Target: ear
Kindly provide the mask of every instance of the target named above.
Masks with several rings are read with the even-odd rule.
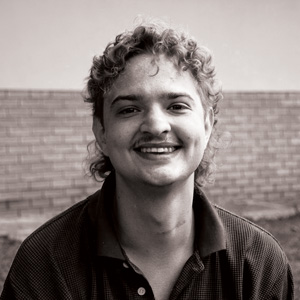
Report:
[[[212,108],[211,108],[206,112],[205,121],[204,119],[205,125],[205,138],[207,144],[211,135],[214,123],[214,113]]]
[[[106,136],[105,131],[100,121],[97,117],[94,116],[93,118],[93,122],[92,129],[96,140],[104,154],[104,155],[109,156],[107,155],[107,151]]]

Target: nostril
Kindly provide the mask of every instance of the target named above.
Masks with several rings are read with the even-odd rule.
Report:
[[[170,131],[171,130],[171,126],[168,120],[167,120],[160,118],[151,118],[149,119],[145,119],[143,123],[141,124],[140,128],[141,132],[145,133],[149,133],[157,136],[163,133],[166,133]]]

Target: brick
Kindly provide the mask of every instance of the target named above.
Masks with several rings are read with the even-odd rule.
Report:
[[[48,152],[50,153],[44,154],[43,152],[42,157],[45,162],[54,161],[62,161],[65,157],[64,158],[63,154],[56,153],[52,153]]]
[[[62,162],[54,164],[53,166],[53,170],[56,171],[61,171],[60,173],[61,175],[65,174],[65,172],[61,172],[63,171],[70,170],[70,172],[74,173],[74,169],[75,170],[79,169],[73,164],[71,163],[73,162],[68,162],[62,161]]]
[[[64,109],[60,109],[60,110],[55,109],[54,112],[54,116],[62,119],[66,118],[70,118],[70,119],[75,117],[75,111],[72,111]]]
[[[31,207],[30,201],[28,200],[23,199],[21,200],[15,201],[17,200],[11,201],[9,203],[9,208],[12,210],[18,210],[25,209]]]
[[[33,153],[53,153],[53,152],[55,148],[55,146],[53,145],[47,145],[40,144],[36,145],[32,145],[31,149]]]
[[[9,202],[7,201],[1,201],[0,204],[0,212],[3,212],[8,210],[9,206]]]
[[[300,137],[298,138],[293,138],[291,139],[291,143],[292,145],[296,145],[296,146],[300,145]]]
[[[300,183],[297,183],[292,185],[292,189],[300,191]]]
[[[67,145],[64,143],[59,145],[58,145],[53,149],[55,153],[65,153],[69,154],[74,152],[75,151],[75,147],[72,145]]]
[[[79,186],[83,186],[87,185],[88,180],[89,179],[82,176],[81,176],[77,178],[76,178],[73,180],[74,184],[75,187]]]
[[[288,169],[277,169],[276,172],[277,175],[282,176],[287,176],[292,172]]]
[[[238,194],[242,191],[241,190],[240,188],[236,186],[237,187],[230,187],[226,188],[226,192],[232,195],[237,194]]]
[[[274,186],[270,186],[264,185],[260,187],[259,190],[263,192],[271,192],[275,190],[275,187]]]
[[[284,199],[296,199],[298,203],[299,197],[299,192],[295,191],[286,191],[288,192],[284,192]]]
[[[253,200],[265,200],[266,197],[264,193],[260,193],[258,192],[256,193],[251,196]]]
[[[16,145],[20,143],[20,142],[19,138],[11,136],[5,136],[1,138],[1,145]]]
[[[6,90],[0,90],[0,100],[6,100],[8,97],[8,91]],[[0,101],[0,106],[1,108],[2,101]]]
[[[27,182],[11,182],[13,183],[6,184],[7,191],[22,191],[27,189],[29,185],[28,184]]]
[[[28,153],[29,151],[29,146],[25,145],[21,145],[17,146],[9,146],[8,148],[8,152],[11,154],[21,154]]]
[[[72,203],[70,198],[66,197],[61,197],[59,198],[54,198],[52,201],[53,205],[56,206],[71,206]]]
[[[5,154],[8,154],[7,147],[3,146],[0,146],[0,154],[3,158]]]
[[[32,202],[32,208],[39,208],[52,207],[52,201],[48,198],[41,198],[43,197],[40,198],[32,199],[31,204]]]
[[[20,157],[20,159],[21,163],[26,164],[30,163],[33,164],[37,162],[41,161],[41,156],[39,156],[35,154],[24,154],[22,153]],[[32,166],[31,164],[31,168],[32,170]]]
[[[60,179],[58,180],[54,180],[52,183],[53,187],[56,188],[63,188],[72,186],[72,180],[70,179]]]
[[[80,188],[76,187],[74,188],[70,188],[66,189],[66,195],[67,197],[71,197],[84,194],[85,192],[84,188]]]
[[[27,116],[31,115],[31,109],[29,108],[25,108],[20,106],[16,106],[18,107],[9,108],[7,113],[8,117],[13,117],[15,122],[21,118],[26,115]]]
[[[18,137],[31,136],[33,134],[33,130],[29,128],[23,127],[19,126],[21,127],[10,127],[9,130],[9,134],[13,137]]]
[[[248,185],[253,181],[248,178],[240,178],[242,179],[237,179],[235,180],[235,184],[238,186],[244,186]]]
[[[52,91],[51,93],[51,97],[52,101],[60,100],[65,104],[67,103],[66,99],[67,100],[71,99],[72,102],[70,103],[73,104],[77,102],[73,99],[77,97],[78,97],[78,93],[76,92],[58,91]]]
[[[254,170],[246,170],[245,169],[244,174],[245,177],[254,178],[258,176],[258,171]]]
[[[63,135],[68,136],[74,134],[74,132],[73,128],[61,128],[57,127],[59,128],[54,128],[54,131],[55,135]]]
[[[39,190],[29,190],[25,191],[22,191],[22,195],[24,199],[28,199],[32,200],[34,199],[38,199],[42,198],[43,194],[43,192]]]
[[[54,116],[54,111],[52,110],[47,109],[43,107],[44,108],[33,108],[31,111],[32,117],[35,118],[41,118],[45,119],[50,118],[53,116]]]
[[[273,177],[269,178],[270,185],[271,184],[282,184],[280,183],[284,182],[284,178],[277,176],[278,177]]]
[[[33,134],[39,136],[45,137],[46,136],[50,136],[54,133],[54,129],[51,127],[41,127],[40,125],[42,124],[37,124],[40,126],[37,126],[32,129]]]
[[[19,216],[19,212],[16,210],[1,210],[0,208],[0,219],[17,219]],[[3,228],[1,226],[0,231],[1,232],[2,232]]]
[[[18,161],[18,157],[14,155],[15,156],[9,155],[5,155],[5,159],[4,157],[1,157],[0,162],[0,166],[11,165],[9,164],[17,163]]]
[[[0,104],[1,109],[14,107],[18,107],[20,105],[20,101],[12,99],[1,99]]]
[[[43,175],[43,173],[33,172],[25,172],[21,174],[21,180],[29,182],[36,181],[40,180]]]
[[[55,189],[55,191],[53,188],[52,190],[48,190],[44,191],[44,197],[51,198],[51,199],[55,198],[59,198],[66,194],[64,190]]]
[[[251,186],[245,186],[243,189],[245,193],[254,194],[258,191],[258,187],[253,185],[249,185]]]
[[[42,137],[43,143],[48,144],[60,144],[63,140],[61,136],[45,135],[47,136],[44,136]]]
[[[19,211],[19,215],[22,217],[28,217],[37,216],[41,215],[41,209],[39,208],[32,208],[32,207],[27,209],[21,210]]]
[[[27,91],[21,90],[8,90],[7,97],[9,100],[9,101],[13,99],[19,99],[17,100],[25,99],[29,98],[29,95]]]
[[[87,117],[88,118],[92,118],[92,110],[90,108],[86,107],[81,107],[80,109],[76,109],[75,112],[76,117],[79,117],[83,118]]]
[[[74,136],[69,136],[65,137],[65,142],[70,143],[82,143],[83,141],[83,137],[79,135],[72,135]]]
[[[32,181],[34,182],[30,182],[30,185],[31,189],[43,189],[43,190],[51,187],[52,185],[50,181]]]
[[[280,184],[275,185],[274,190],[279,191],[289,191],[291,190],[291,186],[287,185],[289,184],[284,184],[280,183]]]
[[[40,177],[46,180],[51,180],[52,183],[52,180],[55,180],[59,178],[62,178],[63,173],[61,172],[59,172],[55,170],[51,171],[53,170],[47,170],[47,172],[43,172],[42,176]]]
[[[39,101],[43,100],[47,100],[50,99],[51,95],[50,91],[30,91],[30,95],[29,93],[30,99],[35,100],[39,100]],[[44,101],[44,102],[48,103],[46,102],[52,102],[50,101]]]
[[[71,161],[75,163],[80,163],[80,165],[85,158],[85,155],[81,153],[79,153],[73,152],[75,153],[64,154],[64,157],[65,161]]]
[[[31,145],[34,144],[38,144],[42,143],[42,138],[37,136],[29,136],[27,137],[21,137],[21,143],[23,144],[27,144]]]

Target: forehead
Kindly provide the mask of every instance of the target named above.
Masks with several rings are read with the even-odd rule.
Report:
[[[114,82],[111,88],[103,98],[108,100],[114,98],[120,94],[126,93],[131,94],[150,94],[162,92],[188,92],[193,94],[197,93],[198,85],[196,81],[189,70],[183,71],[181,67],[176,64],[174,60],[162,55],[156,56],[144,54],[146,55],[139,55],[130,59],[125,68],[125,69]]]

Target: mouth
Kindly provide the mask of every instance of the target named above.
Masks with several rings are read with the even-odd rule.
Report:
[[[157,146],[152,145],[150,146],[142,146],[135,148],[135,151],[142,153],[149,154],[157,154],[155,155],[169,154],[174,152],[180,148],[179,146],[165,146],[155,145]]]
[[[176,147],[146,147],[142,147],[137,150],[143,153],[149,153],[160,154],[171,153],[175,151],[176,149]]]

